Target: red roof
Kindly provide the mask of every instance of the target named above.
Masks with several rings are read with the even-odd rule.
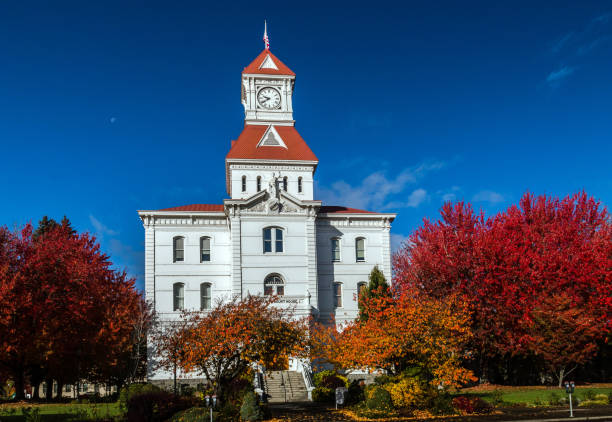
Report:
[[[293,126],[274,126],[274,128],[285,144],[287,148],[280,146],[257,146],[269,126],[263,125],[246,125],[238,138],[232,145],[232,146],[225,159],[252,159],[275,160],[308,161],[318,161],[317,158],[297,131]]]
[[[187,205],[161,209],[158,211],[186,211],[207,212],[224,212],[224,204],[193,204],[191,205]]]
[[[366,213],[370,214],[375,212],[357,209],[340,206],[321,206],[319,210],[319,213]]]
[[[265,49],[246,67],[245,67],[242,73],[245,74],[265,74],[284,75],[288,75],[295,76],[295,73],[289,69],[286,65],[270,52],[270,50]],[[260,68],[267,56],[269,56],[279,70],[272,68]]]

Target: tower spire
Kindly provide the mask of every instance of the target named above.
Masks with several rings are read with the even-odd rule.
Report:
[[[267,23],[265,19],[264,22],[264,31],[263,40],[265,44],[265,49],[268,50],[269,50],[269,39],[267,33]]]

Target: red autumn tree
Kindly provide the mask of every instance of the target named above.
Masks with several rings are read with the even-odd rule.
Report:
[[[465,348],[472,335],[469,328],[469,314],[466,303],[461,299],[452,298],[438,299],[423,297],[414,291],[406,291],[397,297],[393,297],[386,295],[374,297],[363,297],[363,307],[368,318],[350,323],[339,331],[335,331],[335,326],[317,326],[312,335],[314,357],[322,358],[342,368],[367,370],[380,369],[397,374],[410,367],[420,367],[432,377],[431,382],[435,385],[442,384],[455,387],[473,379],[472,372],[462,367],[462,359],[465,353]]]
[[[0,345],[0,362],[9,367],[15,380],[18,398],[22,397],[25,378],[35,387],[45,378],[49,386],[54,378],[60,386],[65,382],[74,383],[119,366],[119,361],[130,346],[131,325],[141,297],[125,274],[112,269],[108,256],[102,253],[95,239],[87,234],[76,234],[66,218],[59,224],[47,219],[43,221],[34,233],[30,224],[18,234],[11,234],[12,252],[0,267],[14,269],[3,272],[0,289],[2,302],[12,302],[11,306],[3,309],[4,331]]]
[[[394,257],[395,285],[402,289],[415,288],[429,296],[463,295],[471,304],[475,341],[481,357],[500,355],[533,354],[533,342],[524,321],[532,321],[533,311],[543,298],[561,291],[567,292],[572,307],[588,314],[601,336],[610,330],[612,311],[610,296],[612,289],[612,230],[609,215],[599,202],[581,193],[561,199],[525,194],[519,205],[488,219],[474,213],[470,205],[462,203],[444,205],[441,212],[442,219],[435,223],[426,220]],[[570,348],[577,346],[570,342],[566,346]]]

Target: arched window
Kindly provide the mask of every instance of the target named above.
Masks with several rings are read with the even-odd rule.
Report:
[[[334,308],[338,308],[342,307],[342,283],[338,282],[333,283],[334,301]]]
[[[276,294],[281,296],[284,295],[284,279],[278,274],[274,273],[267,276],[264,281],[264,295],[272,295]]]
[[[331,249],[332,261],[334,262],[338,262],[341,260],[340,249],[340,238],[336,237],[335,237],[331,239]]]
[[[298,193],[302,193],[303,188],[302,187],[302,177],[298,177]]]
[[[356,262],[364,262],[365,260],[365,238],[361,237],[360,238],[356,238],[355,242],[356,254]]]
[[[274,252],[278,253],[283,252],[284,248],[283,241],[283,229],[278,227],[267,227],[263,229],[263,253],[270,253]]]
[[[363,281],[357,283],[357,299],[358,303],[360,302],[362,295],[366,289],[367,283]]]
[[[283,190],[286,191],[287,191],[288,185],[288,178],[285,176],[283,179]]]
[[[180,262],[184,261],[184,237],[178,236],[177,236],[173,238],[173,262]]]
[[[203,262],[209,262],[211,259],[211,238],[206,236],[200,238],[200,261]]]
[[[184,309],[184,284],[182,283],[174,283],[173,288],[173,310],[175,311],[179,311]]]
[[[242,192],[246,192],[247,188],[246,181],[246,176],[242,176]]]
[[[211,301],[212,298],[211,293],[211,284],[209,283],[202,283],[200,286],[200,309],[202,310],[206,310],[211,309]]]
[[[257,192],[261,191],[261,176],[257,176],[256,182],[257,184]]]

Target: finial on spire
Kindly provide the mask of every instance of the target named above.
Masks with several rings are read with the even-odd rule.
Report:
[[[268,50],[269,50],[269,39],[267,33],[267,23],[265,19],[264,22],[264,33],[263,40],[265,44],[265,49]]]

